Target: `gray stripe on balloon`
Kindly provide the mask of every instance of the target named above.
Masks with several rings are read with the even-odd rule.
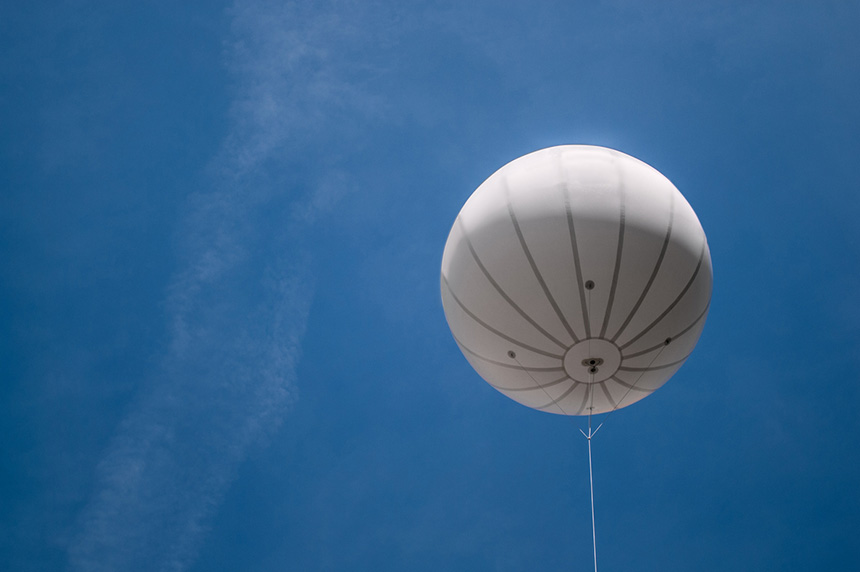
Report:
[[[695,325],[699,323],[706,314],[710,305],[710,299],[704,309],[692,323],[678,333],[668,337],[669,341],[675,341],[691,330]],[[667,341],[661,341],[660,343],[641,351],[631,354],[622,356],[623,360],[629,359],[645,355],[668,345]]]
[[[621,351],[639,339],[654,327],[658,323],[676,306],[689,290],[696,278],[702,265],[704,256],[706,243],[703,235],[703,240],[697,265],[691,277],[679,295],[675,299],[656,319],[637,335],[619,348]]]
[[[591,338],[589,319],[580,260],[577,243],[573,216],[566,185],[564,189],[564,202],[570,236],[571,246],[574,258],[574,263],[580,298],[580,302],[585,330],[585,338]]]
[[[663,369],[669,368],[682,363],[688,359],[691,354],[691,352],[682,358],[676,361],[669,363],[656,366],[651,366],[642,368],[632,367],[628,367],[620,366],[617,371],[636,372],[648,372]]]
[[[565,375],[564,377],[544,384],[538,384],[534,387],[514,388],[506,388],[490,383],[491,386],[501,391],[513,392],[542,390],[548,387],[551,387],[567,380],[570,380],[577,384],[579,383]]]
[[[640,391],[646,393],[652,393],[656,389],[651,389],[636,387],[635,382],[634,384],[630,384],[613,375],[609,379],[613,380],[619,384],[631,390]]]
[[[674,192],[669,193],[670,199],[669,220],[665,237],[659,256],[651,275],[642,293],[628,316],[611,341],[614,342],[621,336],[638,310],[648,293],[659,271],[665,256],[670,240],[672,232],[674,217]]]
[[[462,218],[458,216],[457,221],[460,225],[467,245],[470,252],[477,265],[489,282],[508,304],[527,321],[542,334],[562,349],[567,349],[568,346],[564,344],[541,326],[523,310],[507,295],[501,287],[490,274],[478,256],[465,228]]]
[[[513,209],[507,180],[503,178],[508,212],[512,222],[519,241],[533,272],[547,299],[559,319],[572,339],[575,344],[580,340],[573,331],[571,327],[551,293],[538,268],[525,241],[523,234]]]
[[[484,328],[502,338],[518,346],[541,355],[558,359],[562,359],[563,356],[555,354],[530,346],[503,333],[497,330],[482,320],[468,309],[452,290],[444,274],[442,277],[444,284],[454,300],[467,315]]]
[[[566,390],[562,395],[541,406],[535,407],[537,409],[545,409],[553,405],[557,405],[564,415],[570,415],[562,409],[559,403],[561,401],[564,399],[571,393],[580,385],[586,385],[586,397],[588,393],[589,384],[581,384],[580,382],[571,379],[572,383],[571,387]],[[541,387],[546,387],[545,385]]]
[[[620,204],[619,227],[619,232],[616,257],[614,271],[610,289],[609,297],[599,338],[604,338],[607,329],[611,311],[615,297],[622,256],[625,225],[625,199],[623,181],[620,187]]]
[[[524,370],[532,372],[559,372],[564,371],[564,366],[554,367],[527,367],[493,360],[481,355],[469,348],[460,340],[455,336],[453,336],[455,340],[461,349],[482,361],[501,367],[518,370]]]
[[[608,390],[605,383],[605,380],[599,383],[604,394],[611,405],[612,405],[613,409],[617,408],[617,404],[616,403],[613,399]]]

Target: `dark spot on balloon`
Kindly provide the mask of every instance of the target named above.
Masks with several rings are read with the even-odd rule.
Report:
[[[590,290],[594,288],[595,284],[593,281],[589,280],[585,282],[585,288],[589,290]]]
[[[512,358],[510,359],[515,359],[516,357],[516,353],[513,351],[511,350],[507,352],[508,357]]]
[[[664,343],[665,345],[669,345],[672,340],[672,338],[671,337],[667,337]]]

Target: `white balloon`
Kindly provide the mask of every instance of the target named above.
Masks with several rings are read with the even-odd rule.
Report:
[[[492,387],[521,404],[551,413],[577,415],[606,412],[632,404],[662,386],[690,356],[705,323],[712,289],[712,264],[705,234],[692,208],[669,180],[647,164],[620,152],[596,146],[575,145],[543,149],[514,160],[489,177],[467,200],[449,234],[442,260],[441,285],[444,311],[453,335],[469,363]]]

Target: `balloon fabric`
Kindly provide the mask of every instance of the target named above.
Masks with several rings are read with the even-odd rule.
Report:
[[[709,306],[712,287],[712,266],[706,237],[696,214],[675,186],[654,168],[624,153],[597,146],[569,145],[540,150],[514,160],[489,177],[465,203],[450,232],[442,259],[441,286],[443,306],[452,334],[470,365],[495,389],[523,405],[555,414],[584,415],[608,412],[635,403],[663,385],[685,363],[702,332]]]

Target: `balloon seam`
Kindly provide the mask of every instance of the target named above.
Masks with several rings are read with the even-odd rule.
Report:
[[[502,333],[480,319],[465,306],[454,293],[445,277],[443,275],[443,282],[454,300],[469,317],[486,329],[500,337],[518,346],[542,355],[562,360],[563,356],[551,353],[528,345]]]
[[[613,278],[611,284],[610,291],[601,331],[598,337],[603,338],[607,329],[612,308],[614,302],[622,257],[625,226],[625,208],[623,186],[620,190],[620,214],[618,243],[614,271]]]
[[[495,281],[478,256],[470,239],[461,218],[459,216],[457,220],[460,223],[466,243],[471,254],[477,265],[489,282],[510,306],[535,328],[542,334],[562,349],[566,349],[568,347],[560,341],[542,327],[513,301],[503,290],[499,284]]]
[[[637,335],[619,348],[622,350],[632,344],[649,331],[667,315],[680,301],[684,297],[695,280],[701,268],[704,256],[706,242],[703,241],[697,265],[691,277],[681,292],[669,306],[650,324]]]
[[[536,278],[546,298],[564,327],[573,340],[573,343],[578,343],[578,339],[551,293],[538,268],[525,241],[521,228],[514,212],[507,183],[505,181],[505,189],[507,197],[507,206],[509,215],[514,226],[515,231],[523,251]]]
[[[581,264],[576,236],[572,210],[570,204],[569,196],[565,186],[564,193],[564,198],[567,220],[574,260],[574,265],[579,292],[581,309],[583,316],[583,322],[585,330],[585,338],[591,338],[588,310],[586,303]]]
[[[523,369],[529,371],[542,372],[565,371],[563,366],[555,367],[527,367],[508,364],[487,358],[481,355],[469,348],[460,340],[455,336],[453,336],[455,340],[462,350],[485,362],[506,368],[515,369]]]
[[[615,342],[623,333],[635,315],[651,288],[660,269],[670,242],[673,227],[674,217],[674,193],[670,193],[670,199],[669,220],[666,233],[659,257],[642,293],[628,316],[611,341]]]
[[[678,339],[692,329],[706,314],[710,305],[710,299],[704,309],[692,323],[678,333],[667,338],[673,341]],[[660,343],[649,348],[635,353],[624,356],[622,356],[622,360],[638,357],[649,353],[667,345],[665,341],[661,341]]]

